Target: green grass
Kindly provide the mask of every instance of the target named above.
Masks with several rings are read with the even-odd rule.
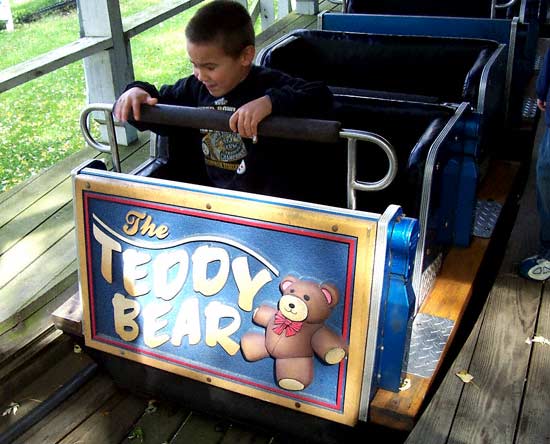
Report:
[[[79,114],[86,105],[86,90],[82,60],[0,94],[0,192],[5,191],[83,148],[85,144],[79,128]],[[191,74],[192,68],[185,53],[184,26],[200,4],[134,37],[131,41],[135,78],[148,81],[159,86],[166,83],[173,83],[179,78]],[[0,31],[0,70],[20,63],[76,40],[80,37],[77,11],[62,14],[48,15],[35,22],[24,24],[17,24],[15,32]],[[163,1],[162,0],[120,0],[121,13],[124,18]],[[47,0],[12,0],[12,8],[23,8],[27,11],[38,10]]]
[[[86,90],[82,60],[0,94],[0,192],[4,191],[84,147],[84,143],[78,124],[80,111],[86,104]],[[135,77],[149,81],[155,84],[172,83],[179,78],[191,73],[191,67],[187,59],[183,32],[186,23],[197,7],[164,22],[137,36],[131,42]],[[17,25],[14,33],[0,31],[0,69],[6,68],[76,40],[79,34],[78,14],[74,11],[64,15],[49,15],[39,21],[28,24]],[[161,2],[159,0],[121,0],[122,17],[133,14],[144,8]]]

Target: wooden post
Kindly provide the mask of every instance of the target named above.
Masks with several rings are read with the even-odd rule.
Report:
[[[14,30],[13,16],[12,15],[9,0],[0,0],[0,21],[4,21],[6,24],[6,30],[9,32],[13,32]]]
[[[318,0],[296,0],[296,12],[300,14],[314,15],[319,13],[319,4]]]
[[[81,37],[96,36],[111,36],[113,44],[112,48],[93,55],[84,59],[84,64],[88,103],[113,103],[122,92],[127,84],[134,80],[134,76],[130,45],[124,36],[119,4],[119,0],[77,0]],[[123,145],[127,145],[137,139],[137,132],[133,127],[117,123],[116,130],[118,142]],[[102,137],[106,132],[102,124]]]

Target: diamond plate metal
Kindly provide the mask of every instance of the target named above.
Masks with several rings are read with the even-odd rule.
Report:
[[[427,378],[432,375],[439,361],[441,354],[453,327],[454,321],[448,319],[420,313],[415,318],[413,324],[407,367],[407,372],[422,377]]]
[[[492,200],[477,200],[474,218],[473,235],[482,238],[489,238],[491,237],[502,208],[502,204]]]
[[[433,261],[423,272],[421,278],[421,282],[419,294],[417,296],[416,307],[416,311],[420,307],[431,290],[435,284],[436,278],[442,266],[443,254],[439,253],[437,257]]]

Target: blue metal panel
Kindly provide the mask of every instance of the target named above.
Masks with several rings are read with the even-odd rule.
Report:
[[[438,17],[404,16],[357,14],[327,13],[322,16],[321,29],[326,30],[388,34],[419,35],[450,37],[483,38],[497,41],[508,45],[510,38],[511,21],[502,19],[489,19]]]
[[[438,242],[444,244],[451,244],[453,241],[453,236],[454,216],[457,202],[456,199],[457,189],[461,166],[461,156],[457,156],[450,159],[444,167],[443,171],[441,188],[437,235]]]
[[[398,391],[402,380],[404,368],[403,363],[406,357],[415,304],[415,296],[412,287],[412,269],[419,233],[419,228],[416,219],[402,218],[399,213],[388,234],[388,264],[384,287],[383,302],[381,306],[379,337],[377,348],[378,354],[375,364],[378,386],[384,389],[392,391]]]
[[[460,246],[468,246],[470,242],[472,230],[475,206],[477,184],[478,180],[478,168],[475,160],[471,157],[467,156],[462,159],[462,164],[458,184],[458,201],[456,205],[456,210],[454,224],[454,244]]]

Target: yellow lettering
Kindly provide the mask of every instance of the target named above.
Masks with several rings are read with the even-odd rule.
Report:
[[[108,236],[104,233],[93,223],[93,234],[95,239],[100,243],[101,247],[101,273],[103,277],[108,283],[112,283],[112,251],[121,252],[123,247],[117,242]]]
[[[168,320],[160,320],[159,318],[167,314],[172,309],[172,305],[168,302],[161,301],[148,304],[143,311],[143,333],[144,343],[151,348],[156,348],[168,341],[171,337],[167,334],[156,335],[157,332],[168,324]]]
[[[137,281],[146,278],[148,274],[146,268],[139,268],[150,261],[151,257],[149,254],[143,253],[133,249],[128,249],[123,252],[123,274],[124,288],[130,296],[140,296],[146,294],[150,291],[147,281],[139,283]]]
[[[123,231],[127,234],[131,236],[135,235],[138,231],[139,227],[139,220],[146,218],[146,213],[142,213],[135,210],[132,210],[127,213],[126,218],[127,223],[123,227]]]
[[[212,348],[219,343],[222,348],[230,355],[235,355],[239,349],[239,344],[230,338],[230,335],[234,333],[239,329],[241,322],[239,313],[235,308],[223,304],[217,301],[213,301],[208,304],[205,310],[206,322],[206,344]],[[231,318],[232,320],[226,327],[220,328],[220,320],[224,318]]]
[[[156,235],[158,239],[163,239],[167,237],[169,233],[168,227],[165,225],[159,225],[156,231]]]
[[[241,309],[250,312],[253,307],[253,301],[255,296],[264,285],[272,280],[272,278],[268,270],[264,268],[251,279],[247,257],[240,257],[233,260],[232,265],[232,269],[236,284],[239,290],[238,304]]]
[[[135,318],[139,315],[140,309],[139,303],[135,300],[127,299],[121,294],[117,293],[116,292],[112,300],[115,328],[116,333],[125,341],[133,341],[139,334],[139,327],[135,320]]]
[[[206,296],[211,296],[219,292],[224,286],[227,280],[229,273],[229,255],[224,249],[216,247],[210,247],[206,245],[196,249],[192,257],[193,267],[193,282],[194,290]],[[208,272],[209,264],[213,262],[219,262],[219,267],[215,276],[208,279]]]
[[[188,337],[189,345],[193,345],[198,344],[201,338],[199,304],[199,300],[196,298],[191,298],[183,301],[179,310],[172,333],[171,343],[175,346],[180,346],[182,342],[183,337],[187,335]]]
[[[155,260],[153,265],[154,287],[155,294],[159,297],[165,300],[170,300],[174,298],[178,292],[182,289],[188,274],[189,260],[189,256],[185,250],[178,250],[180,251],[164,252],[159,254]],[[170,279],[170,274],[176,274]]]
[[[163,239],[167,237],[169,233],[169,228],[165,225],[161,225],[157,226],[153,221],[152,217],[146,213],[139,212],[135,210],[130,210],[126,216],[126,223],[122,228],[125,233],[131,236],[135,236],[138,232],[143,236],[147,235],[151,237],[155,236],[159,239]],[[139,221],[143,221],[141,225]]]
[[[147,235],[152,238],[155,234],[156,228],[156,224],[152,223],[152,217],[149,215],[147,215],[146,218],[141,227],[140,232],[143,235]]]

